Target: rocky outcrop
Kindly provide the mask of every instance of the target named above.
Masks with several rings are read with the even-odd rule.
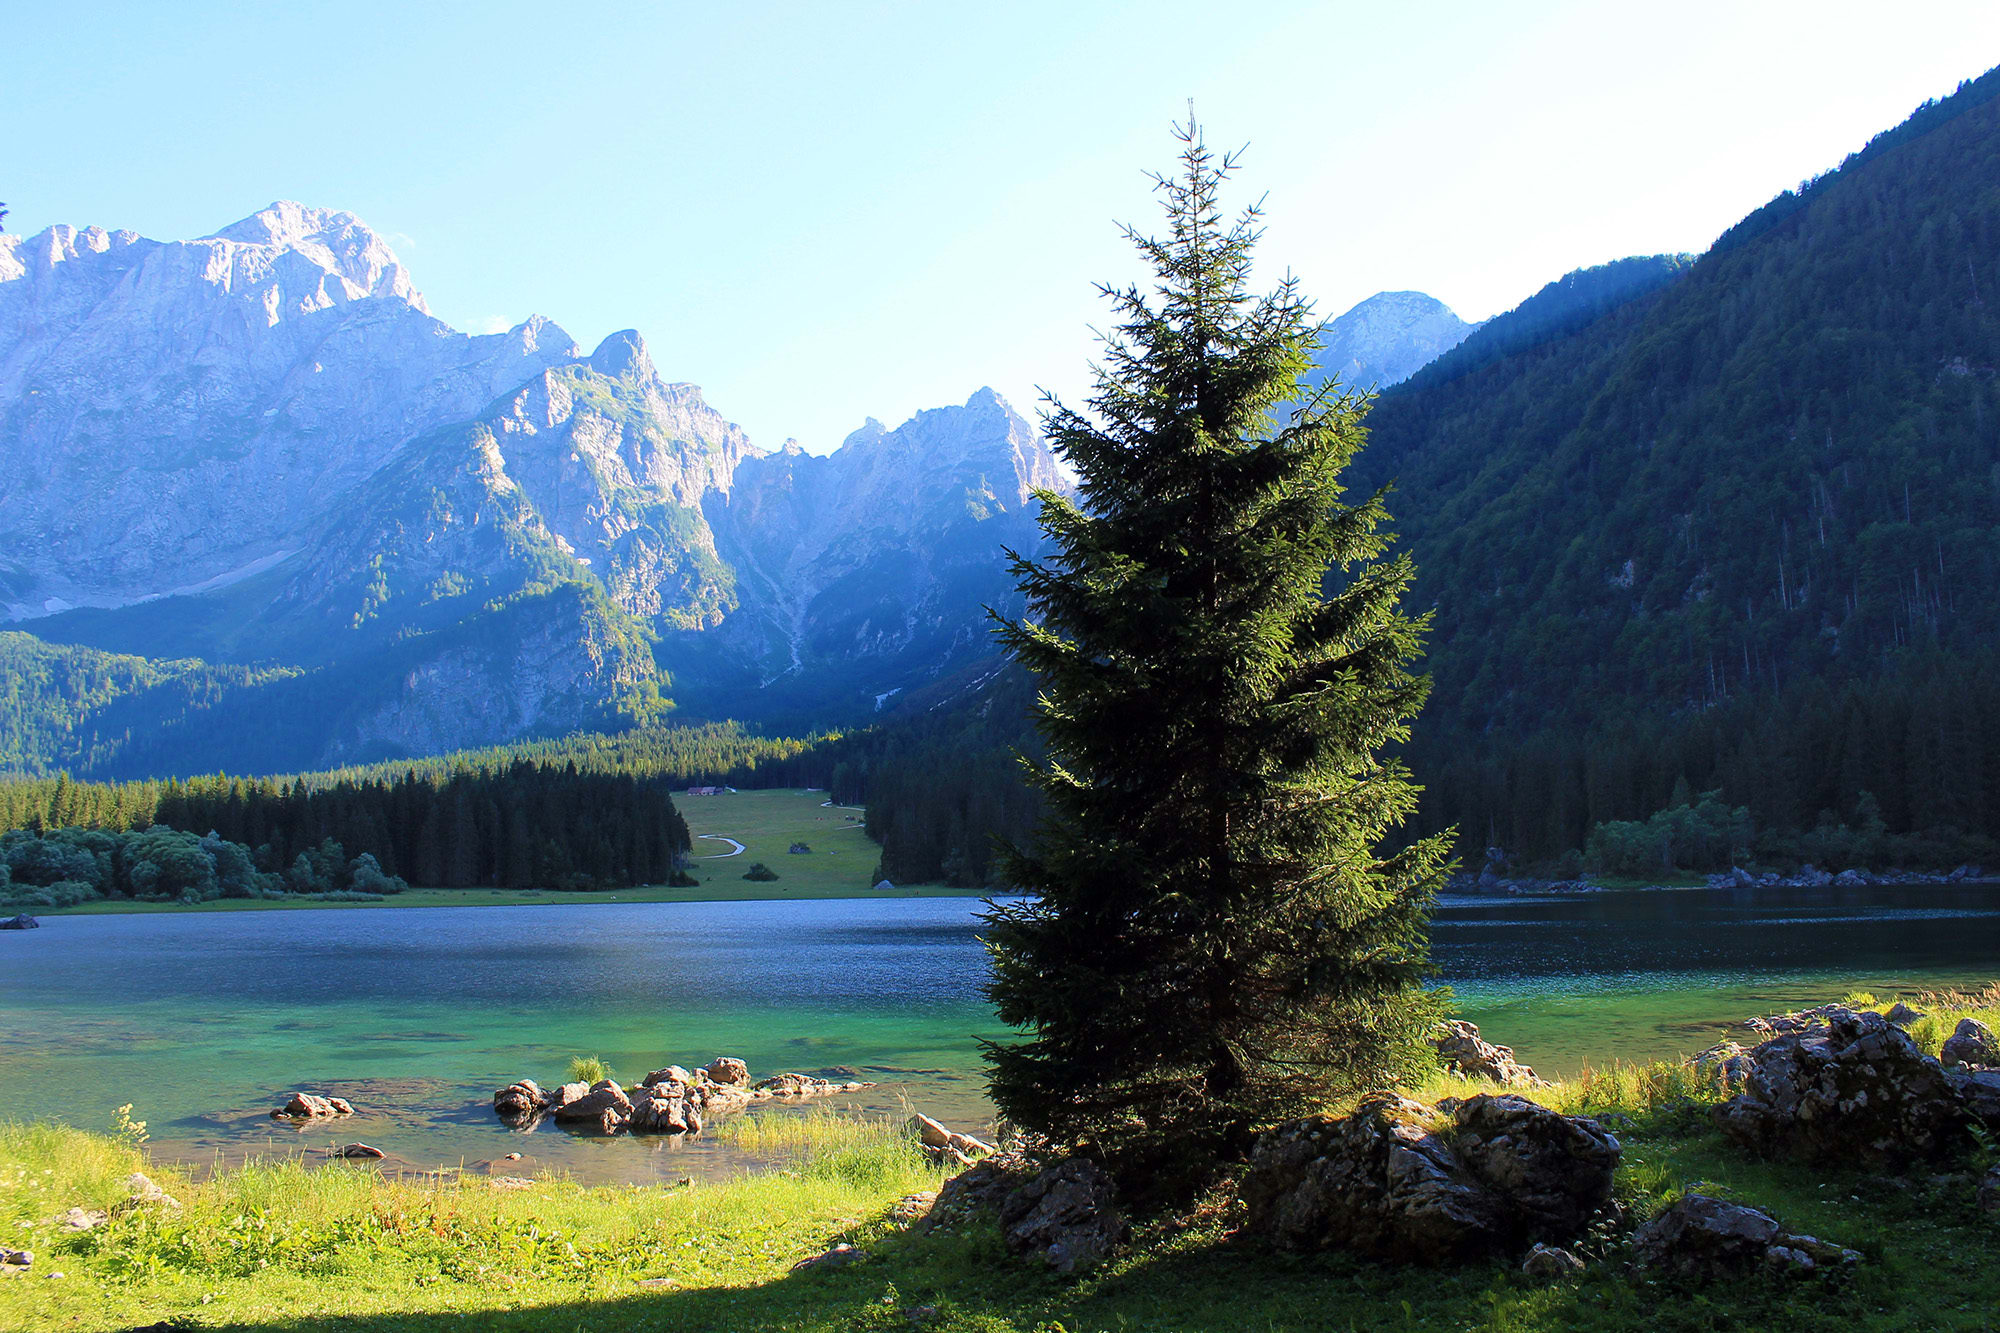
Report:
[[[1063,1274],[1087,1270],[1111,1255],[1130,1235],[1129,1223],[1117,1205],[1115,1182],[1098,1164],[1082,1157],[1041,1164],[1017,1153],[995,1154],[945,1183],[925,1218],[925,1230],[948,1231],[986,1215],[998,1222],[1004,1244],[1011,1254],[1036,1258]]]
[[[354,1107],[345,1099],[300,1091],[294,1093],[285,1105],[271,1113],[272,1118],[306,1120],[337,1116],[346,1116],[354,1114]]]
[[[1861,1255],[1811,1236],[1788,1233],[1773,1217],[1756,1209],[1697,1194],[1688,1194],[1671,1204],[1637,1231],[1633,1241],[1634,1260],[1640,1267],[1691,1280],[1711,1280],[1742,1276],[1759,1270],[1795,1275],[1852,1267]]]
[[[1968,1017],[1960,1020],[1950,1037],[1943,1042],[1940,1059],[1945,1065],[2000,1066],[2000,1041],[1986,1024]]]
[[[608,1134],[622,1132],[657,1134],[697,1133],[715,1116],[740,1111],[758,1102],[805,1099],[862,1090],[873,1083],[824,1079],[813,1075],[789,1072],[751,1085],[744,1061],[724,1056],[693,1072],[674,1064],[652,1072],[628,1090],[609,1078],[592,1085],[574,1081],[546,1091],[526,1078],[497,1091],[492,1101],[496,1114],[522,1128],[531,1127],[545,1115],[566,1126]]]
[[[1574,1238],[1610,1201],[1611,1180],[1621,1152],[1618,1140],[1591,1119],[1565,1116],[1514,1095],[1484,1095],[1431,1108],[1388,1092],[1366,1098],[1352,1115],[1337,1119],[1318,1117],[1282,1125],[1259,1140],[1243,1188],[1249,1227],[1285,1249],[1347,1249],[1374,1258],[1438,1265],[1522,1250],[1534,1241],[1558,1242]]]
[[[1511,1048],[1490,1044],[1482,1039],[1478,1027],[1461,1019],[1440,1023],[1431,1043],[1448,1069],[1465,1077],[1486,1079],[1505,1086],[1547,1086],[1530,1067],[1517,1062]]]
[[[1699,1073],[1712,1076],[1730,1084],[1739,1084],[1747,1079],[1754,1063],[1751,1051],[1738,1042],[1725,1040],[1689,1058],[1686,1063]]]
[[[1922,1053],[1910,1036],[1877,1012],[1824,1009],[1825,1030],[1809,1028],[1770,1040],[1751,1052],[1752,1064],[1741,1093],[1715,1110],[1716,1122],[1730,1139],[1761,1154],[1798,1157],[1806,1160],[1891,1165],[1934,1158],[1961,1142],[1970,1116],[1963,1096],[1938,1062]]]

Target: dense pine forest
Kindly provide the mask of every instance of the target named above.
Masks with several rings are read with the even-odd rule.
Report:
[[[690,842],[686,826],[671,800],[666,779],[517,758],[478,769],[461,765],[448,774],[409,768],[392,775],[249,779],[219,777],[110,784],[78,783],[65,778],[0,782],[0,829],[95,829],[117,832],[161,827],[199,836],[211,834],[249,849],[257,871],[281,874],[332,841],[343,858],[367,853],[382,873],[434,887],[541,887],[591,889],[671,881]]]

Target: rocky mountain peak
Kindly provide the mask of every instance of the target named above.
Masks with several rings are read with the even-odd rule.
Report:
[[[271,270],[283,255],[297,255],[347,284],[346,298],[376,297],[400,300],[428,313],[428,309],[402,264],[384,240],[353,214],[336,210],[312,208],[293,201],[279,201],[191,245],[222,242],[259,252],[241,257],[247,270]]]
[[[1386,388],[1405,379],[1462,341],[1476,326],[1460,319],[1446,304],[1424,293],[1412,291],[1386,291],[1377,293],[1321,327],[1322,347],[1314,380],[1330,377],[1353,389]]]
[[[629,380],[641,385],[657,382],[659,378],[642,337],[637,331],[628,329],[613,333],[604,338],[588,359],[590,366],[599,373],[611,378]]]

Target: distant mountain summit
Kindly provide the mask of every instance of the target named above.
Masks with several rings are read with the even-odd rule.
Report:
[[[1063,483],[1041,435],[989,389],[891,430],[871,420],[830,457],[763,452],[688,385],[662,376],[636,331],[613,333],[587,355],[556,325],[536,317],[501,335],[467,336],[434,319],[396,254],[354,215],[281,201],[204,239],[164,244],[121,231],[59,227],[0,242],[0,615],[45,640],[147,658],[259,664],[175,693],[173,726],[204,733],[197,749],[146,734],[148,712],[128,694],[65,695],[59,649],[22,651],[45,714],[95,738],[88,751],[45,734],[31,745],[0,731],[0,763],[151,772],[198,752],[203,766],[266,770],[448,749],[658,716],[667,691],[715,716],[855,715],[987,652],[983,607],[1011,597],[1000,547],[1035,543],[1031,489]],[[189,677],[186,664],[105,671],[96,657],[77,670],[139,689]],[[189,729],[186,707],[211,714]]]
[[[1379,292],[1321,327],[1322,348],[1310,381],[1316,385],[1330,376],[1351,389],[1386,388],[1402,381],[1464,340],[1478,326],[1461,320],[1447,305],[1421,292]]]

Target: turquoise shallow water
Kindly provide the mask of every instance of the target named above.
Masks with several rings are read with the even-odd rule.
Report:
[[[978,994],[984,968],[972,899],[895,899],[706,904],[612,904],[363,911],[47,917],[42,931],[0,934],[0,1117],[53,1116],[100,1129],[125,1101],[150,1123],[156,1151],[193,1163],[365,1139],[406,1167],[477,1166],[522,1151],[510,1173],[555,1166],[587,1179],[640,1181],[741,1170],[746,1160],[707,1135],[685,1140],[578,1137],[548,1127],[512,1134],[488,1110],[491,1090],[524,1075],[552,1081],[575,1053],[600,1054],[628,1079],[664,1064],[738,1054],[758,1073],[848,1070],[879,1085],[835,1104],[885,1115],[916,1108],[975,1129],[991,1119],[979,1077],[977,1038],[1004,1036]],[[1451,899],[1439,911],[1434,953],[1470,1018],[1545,1072],[1699,1048],[1727,1021],[1864,987],[1882,993],[2000,976],[2000,885],[1851,891],[1616,893],[1572,899]],[[285,1130],[267,1112],[299,1086],[347,1096],[364,1110],[338,1126]]]

